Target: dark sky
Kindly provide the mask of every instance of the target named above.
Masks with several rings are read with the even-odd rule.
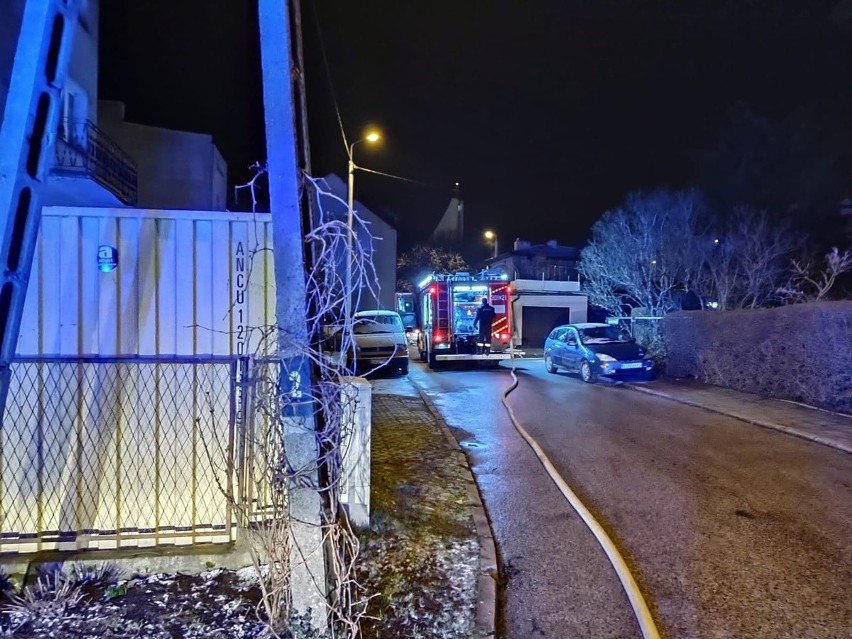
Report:
[[[840,0],[433,0],[420,2],[393,0],[303,0],[311,142],[315,174],[346,173],[346,161],[318,36],[319,22],[333,86],[348,136],[356,136],[368,121],[381,125],[386,139],[381,149],[357,148],[356,163],[430,184],[426,187],[358,173],[355,195],[396,213],[403,245],[426,237],[447,205],[453,182],[461,182],[469,246],[476,247],[484,227],[494,228],[503,244],[515,238],[581,244],[594,220],[634,189],[688,186],[694,178],[693,152],[711,145],[729,107],[742,99],[766,112],[783,113],[799,105],[817,103],[834,112],[852,114],[852,36]],[[115,0],[102,2],[102,96],[126,101],[128,120],[211,133],[229,164],[231,181],[245,181],[247,164],[264,157],[255,2],[248,0]]]

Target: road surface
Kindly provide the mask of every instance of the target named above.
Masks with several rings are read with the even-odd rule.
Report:
[[[570,374],[548,375],[539,360],[520,363],[520,385],[509,399],[519,420],[544,449],[558,471],[600,521],[627,560],[649,604],[662,636],[670,638],[744,638],[849,639],[852,629],[852,456],[840,451],[611,384],[586,385]],[[534,454],[514,428],[499,399],[512,380],[507,370],[443,370],[435,373],[412,361],[411,378],[431,397],[467,453],[491,520],[505,579],[501,636],[513,639],[548,637],[634,638],[642,635],[617,577],[594,538],[550,480]]]

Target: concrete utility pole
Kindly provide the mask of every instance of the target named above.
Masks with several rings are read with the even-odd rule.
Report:
[[[320,629],[326,627],[326,575],[321,529],[322,519],[318,472],[318,447],[310,392],[301,391],[311,385],[310,363],[301,349],[307,346],[309,338],[306,320],[306,280],[302,223],[300,211],[299,153],[294,95],[293,41],[290,28],[292,4],[287,0],[259,0],[259,18],[270,203],[272,217],[276,291],[276,309],[282,370],[281,389],[290,395],[283,421],[284,448],[291,468],[310,470],[311,488],[289,486],[290,518],[294,548],[292,552],[291,599],[295,611],[302,614],[311,607],[314,625]]]
[[[11,375],[10,365],[15,355],[41,214],[39,191],[44,182],[52,155],[61,107],[61,92],[65,83],[73,36],[78,20],[78,6],[76,0],[3,0],[0,46],[0,82],[6,69],[11,69],[8,87],[0,85],[0,89],[7,92],[0,125],[0,285],[0,425],[4,416]]]

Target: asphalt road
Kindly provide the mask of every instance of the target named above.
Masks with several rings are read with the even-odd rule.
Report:
[[[630,565],[664,638],[745,638],[848,639],[852,636],[852,455],[697,409],[609,384],[587,385],[569,374],[547,375],[540,361],[526,361],[519,372],[520,386],[509,398],[518,419],[544,449],[560,473],[607,530]],[[501,635],[510,639],[584,637],[642,637],[614,570],[589,531],[555,487],[530,449],[517,433],[499,399],[512,380],[507,370],[445,370],[434,373],[412,360],[411,377],[429,394],[467,452],[490,517],[506,579]]]

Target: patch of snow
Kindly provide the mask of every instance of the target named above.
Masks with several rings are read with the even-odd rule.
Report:
[[[223,568],[216,568],[210,571],[201,573],[201,577],[206,580],[211,580],[216,578],[220,576],[223,572]]]
[[[270,572],[267,564],[260,567],[260,574],[254,566],[250,566],[239,569],[235,573],[238,580],[244,585],[252,585],[258,583],[261,578],[266,578]]]

